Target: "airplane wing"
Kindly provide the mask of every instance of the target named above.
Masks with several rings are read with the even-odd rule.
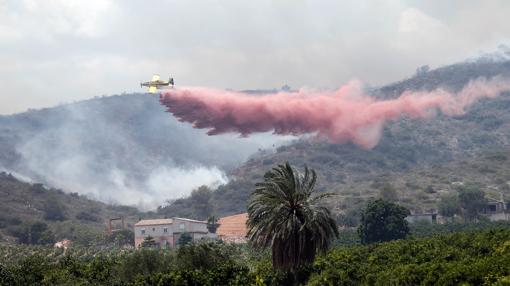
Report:
[[[160,79],[160,75],[156,74],[154,74],[151,80],[152,81],[159,81]]]
[[[155,86],[150,86],[148,91],[150,92],[148,93],[156,93],[157,91],[157,87]]]

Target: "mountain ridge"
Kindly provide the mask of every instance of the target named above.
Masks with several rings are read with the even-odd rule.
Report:
[[[211,208],[220,215],[234,214],[244,211],[249,195],[254,188],[254,183],[261,180],[264,173],[274,166],[288,161],[299,169],[307,166],[316,170],[319,175],[318,190],[323,191],[333,191],[342,196],[349,195],[351,199],[334,199],[328,204],[338,214],[344,215],[360,208],[367,199],[379,196],[385,186],[395,189],[404,204],[417,212],[437,207],[438,200],[443,193],[436,192],[430,195],[422,195],[426,189],[446,189],[450,192],[456,191],[451,182],[445,184],[435,181],[434,176],[441,176],[432,170],[453,165],[463,168],[458,162],[476,163],[492,152],[505,151],[510,147],[510,117],[507,111],[510,109],[510,93],[505,93],[494,99],[484,99],[470,107],[464,115],[451,117],[440,114],[433,118],[424,120],[416,120],[406,117],[387,123],[384,128],[382,138],[377,146],[369,150],[363,150],[350,143],[340,145],[318,140],[302,139],[288,145],[278,147],[274,153],[262,154],[253,157],[241,166],[230,173],[233,180],[210,194]],[[407,90],[429,90],[440,88],[457,91],[471,80],[510,75],[510,61],[493,61],[482,60],[456,64],[417,74],[410,78],[385,86],[373,91],[374,96],[381,98],[392,98]],[[179,200],[159,209],[161,214],[170,214],[179,213],[183,207],[193,205],[193,196],[185,200]],[[469,171],[473,178],[463,178],[466,183],[473,181],[479,183],[481,188],[486,188],[489,183],[483,181],[484,173]],[[419,178],[418,174],[425,174],[425,180],[417,186],[411,182],[398,183],[400,177]],[[506,197],[510,197],[503,174],[498,179],[500,188]],[[383,183],[378,182],[383,177],[388,177]],[[462,173],[453,176],[462,178]],[[413,195],[417,198],[408,199]]]

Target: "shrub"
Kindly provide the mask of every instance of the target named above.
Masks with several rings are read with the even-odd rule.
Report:
[[[98,222],[101,221],[101,218],[92,214],[88,212],[82,211],[83,212],[79,212],[76,216],[76,219],[84,221]]]
[[[45,203],[43,207],[44,214],[44,218],[48,220],[55,221],[61,221],[66,219],[65,212],[65,208],[63,204],[55,198],[49,198]]]
[[[193,237],[189,233],[185,232],[181,234],[177,242],[177,243],[179,246],[183,246],[188,244],[192,242],[193,241]]]
[[[364,246],[334,249],[327,254],[318,258],[314,265],[314,269],[308,285],[453,285],[463,284],[470,285],[483,285],[486,281],[490,284],[510,275],[510,268],[506,267],[510,262],[510,254],[505,245],[510,239],[510,229],[494,229],[476,233],[472,232],[458,233],[428,238],[402,240]]]
[[[221,242],[204,241],[202,242],[193,242],[179,247],[176,252],[176,266],[180,269],[205,269],[217,267],[218,265],[225,264],[234,263],[233,258],[237,251],[235,247]]]
[[[46,223],[40,222],[36,222],[32,223],[30,222],[26,222],[21,225],[10,229],[11,234],[17,238],[20,243],[25,244],[51,244],[55,242],[55,238],[53,233],[48,227]]]

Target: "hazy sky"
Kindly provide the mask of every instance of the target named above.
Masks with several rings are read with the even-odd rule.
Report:
[[[280,87],[285,84],[297,87],[333,88],[355,77],[371,85],[378,85],[400,79],[413,73],[418,66],[426,64],[435,67],[457,61],[496,49],[499,44],[508,44],[510,36],[508,17],[510,13],[510,1],[372,1],[268,0],[246,1],[232,0],[204,1],[184,0],[180,1],[72,0],[0,0],[0,115],[103,95],[140,91],[139,80],[149,80],[153,73],[160,73],[164,79],[171,74],[178,85],[199,85],[239,89]]]

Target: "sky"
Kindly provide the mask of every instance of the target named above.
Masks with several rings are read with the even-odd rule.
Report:
[[[163,79],[173,75],[177,86],[205,86],[236,89],[277,88],[287,84],[293,87],[335,88],[352,79],[358,79],[371,86],[376,86],[402,79],[414,73],[417,67],[424,65],[435,67],[464,60],[495,49],[501,44],[510,45],[510,31],[507,18],[510,13],[510,1],[499,0],[469,1],[414,1],[392,0],[385,1],[287,0],[264,0],[250,1],[228,0],[137,1],[133,0],[0,0],[0,114],[11,114],[33,108],[47,107],[99,96],[140,91],[139,81],[150,79],[153,73],[160,73]]]

